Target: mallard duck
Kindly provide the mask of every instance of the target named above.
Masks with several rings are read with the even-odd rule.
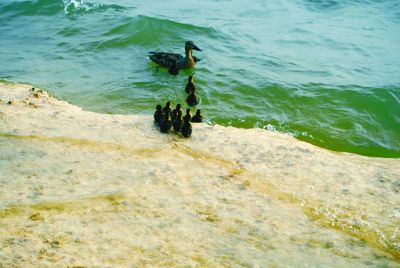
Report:
[[[163,121],[161,122],[160,127],[160,131],[164,133],[169,133],[167,132],[171,129],[172,125],[171,119],[169,114],[165,114],[165,117]]]
[[[154,120],[156,124],[160,124],[161,121],[164,115],[162,110],[162,106],[161,105],[157,105],[156,108],[156,110],[154,114]]]
[[[195,86],[193,82],[193,76],[189,76],[188,79],[188,81],[185,88],[185,92],[189,94],[191,91],[195,90]]]
[[[196,46],[192,41],[186,41],[185,46],[185,56],[180,55],[180,54],[164,52],[150,52],[149,57],[152,61],[160,65],[160,66],[165,67],[169,69],[169,73],[173,74],[177,74],[179,69],[191,68],[200,60],[196,57],[192,56],[192,50],[196,50],[201,51],[201,49]]]
[[[186,114],[183,118],[184,122],[185,120],[190,121],[192,116],[191,115],[191,110],[190,109],[186,109]]]
[[[171,113],[170,112],[172,122],[174,121],[176,117],[178,112],[181,111],[182,114],[181,108],[181,104],[177,104],[175,109],[172,110]]]
[[[190,122],[190,117],[186,117],[185,115],[184,120],[184,121],[182,125],[181,132],[184,137],[187,137],[191,136],[192,132],[192,126]]]
[[[181,130],[183,120],[182,119],[182,112],[180,109],[177,113],[175,120],[173,120],[172,125],[173,123],[173,128],[175,132],[180,132]]]
[[[196,94],[195,93],[195,88],[193,88],[189,95],[187,97],[186,102],[187,102],[189,106],[194,106],[198,104],[198,98]]]
[[[177,66],[177,63],[175,62],[173,62],[169,68],[168,70],[169,74],[173,75],[177,75],[179,74],[179,70]]]
[[[202,117],[201,110],[199,109],[197,109],[196,114],[192,117],[191,122],[196,123],[201,123],[202,121]]]
[[[166,104],[165,108],[164,106],[162,110],[165,115],[168,114],[168,116],[171,112],[171,103],[169,100]]]

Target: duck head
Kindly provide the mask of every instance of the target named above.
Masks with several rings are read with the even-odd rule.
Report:
[[[196,46],[193,42],[194,41],[186,41],[185,46],[185,50],[194,50],[201,51],[201,49]]]

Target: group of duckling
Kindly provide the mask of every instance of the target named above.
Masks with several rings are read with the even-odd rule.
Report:
[[[181,105],[177,104],[175,109],[171,111],[171,102],[167,102],[164,108],[160,104],[156,106],[156,110],[154,116],[155,123],[160,127],[160,131],[164,133],[168,133],[172,127],[176,133],[181,133],[185,137],[191,136],[192,130],[191,122],[195,123],[202,122],[202,117],[200,109],[197,108],[196,115],[192,117],[189,109],[186,110],[186,115],[182,117]],[[150,60],[162,67],[168,68],[168,72],[173,75],[178,75],[180,69],[192,68],[200,59],[192,55],[193,50],[201,51],[201,49],[194,44],[193,41],[185,41],[185,56],[176,53],[164,52],[150,52],[148,56]],[[189,76],[185,89],[187,96],[186,101],[189,106],[194,106],[198,104],[198,98],[196,94],[196,88],[193,82],[193,76]]]
[[[181,104],[177,104],[175,109],[171,110],[171,102],[168,101],[163,108],[159,103],[156,107],[156,110],[154,114],[154,120],[156,124],[160,127],[160,132],[164,133],[168,133],[172,128],[175,133],[181,133],[183,137],[190,137],[192,133],[192,127],[191,123],[198,123],[202,122],[201,110],[197,109],[195,116],[192,117],[190,109],[186,109],[186,114],[182,118],[182,113]]]
[[[186,109],[186,113],[182,118],[182,113],[181,104],[177,104],[174,110],[172,110],[170,101],[169,100],[163,108],[159,103],[156,107],[156,110],[154,114],[154,120],[156,124],[160,128],[160,132],[164,133],[168,133],[172,128],[175,133],[181,133],[183,137],[190,137],[192,133],[192,127],[191,123],[202,123],[202,116],[200,108],[196,110],[196,114],[192,117],[190,108]],[[189,94],[186,100],[189,106],[193,106],[198,103],[198,99],[195,93],[196,88],[193,82],[193,76],[189,76],[188,82],[184,90]]]

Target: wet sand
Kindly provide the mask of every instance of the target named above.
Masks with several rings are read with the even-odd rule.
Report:
[[[349,267],[381,266],[400,267],[400,159],[374,158],[325,150],[297,140],[288,135],[262,130],[193,124],[193,136],[187,139],[171,134],[161,134],[153,125],[152,117],[140,115],[109,115],[90,112],[54,98],[44,91],[30,91],[31,85],[0,83],[0,266],[11,267],[121,266],[228,267],[289,267],[298,266]]]

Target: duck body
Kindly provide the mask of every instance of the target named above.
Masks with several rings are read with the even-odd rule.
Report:
[[[180,112],[182,116],[181,104],[177,104],[175,109],[172,110],[171,113],[170,112],[172,122],[174,122],[174,121],[176,118],[179,112]]]
[[[162,113],[163,111],[164,115],[168,115],[166,114],[170,115],[171,111],[171,102],[168,101],[166,104],[166,106],[162,108]]]
[[[172,125],[171,119],[169,114],[167,114],[162,122],[161,121],[160,127],[160,131],[163,133],[169,133],[167,132],[171,129]]]
[[[154,114],[154,119],[155,123],[159,125],[161,123],[162,119],[164,116],[164,114],[162,110],[162,106],[161,105],[157,105],[156,108],[156,110]]]
[[[176,117],[174,121],[173,119],[172,125],[173,123],[173,128],[175,132],[180,132],[182,127],[183,120],[182,119],[182,111],[179,111]]]
[[[149,56],[150,60],[159,65],[168,68],[170,74],[178,74],[179,69],[192,68],[200,59],[192,55],[192,50],[196,50],[201,51],[192,41],[187,41],[185,44],[185,56],[176,53],[160,52],[151,52]]]
[[[192,118],[190,109],[186,109],[186,113],[184,117],[183,118],[184,121],[190,121],[191,119]]]
[[[192,133],[192,128],[191,124],[189,120],[184,120],[184,122],[181,129],[181,132],[184,137],[190,137]]]
[[[151,54],[149,58],[154,62],[163,67],[171,68],[176,66],[176,68],[181,69],[185,68],[187,66],[191,65],[190,58],[189,60],[179,54],[162,52],[156,52],[158,53]]]
[[[196,123],[202,123],[202,116],[201,111],[199,108],[196,112],[196,114],[192,117],[191,122]]]
[[[186,102],[187,102],[189,106],[194,106],[198,104],[198,98],[194,91],[192,91],[188,96],[186,100]]]
[[[188,78],[188,82],[185,87],[185,92],[189,94],[191,92],[196,90],[195,86],[193,82],[193,76],[189,76]]]

